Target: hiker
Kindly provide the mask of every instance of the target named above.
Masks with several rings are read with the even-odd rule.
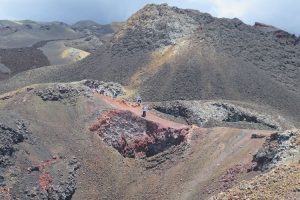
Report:
[[[142,112],[143,110],[142,114],[142,117],[146,117],[146,113],[148,110],[148,106],[144,105],[146,106],[144,106]]]
[[[112,90],[113,95],[114,100],[117,96],[117,92],[113,90],[113,92]]]
[[[142,98],[139,96],[137,96],[137,102],[139,106],[142,102]]]

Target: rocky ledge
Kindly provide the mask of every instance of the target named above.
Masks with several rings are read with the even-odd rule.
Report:
[[[288,160],[290,160],[296,158],[299,154],[299,150],[297,142],[299,139],[299,131],[295,130],[287,130],[287,131],[280,133],[277,132],[272,134],[271,136],[267,138],[263,146],[253,158],[253,162],[257,163],[256,164],[254,168],[254,170],[256,170],[265,171],[273,168]]]

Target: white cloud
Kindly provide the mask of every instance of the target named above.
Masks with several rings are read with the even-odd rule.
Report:
[[[251,6],[253,2],[254,1],[248,0],[209,0],[209,1],[213,6],[215,14],[216,12],[217,17],[226,17],[230,18],[239,17],[243,16]]]

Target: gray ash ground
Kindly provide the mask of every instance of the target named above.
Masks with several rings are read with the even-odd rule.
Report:
[[[24,71],[32,69],[50,65],[50,64],[47,58],[43,53],[42,51],[34,47],[23,47],[25,48],[4,49],[0,49],[0,63],[4,64],[6,67],[10,69],[9,77],[21,72]],[[5,79],[3,78],[2,80],[0,75],[0,81]],[[5,77],[8,78],[8,76]],[[1,76],[1,71],[0,74]]]

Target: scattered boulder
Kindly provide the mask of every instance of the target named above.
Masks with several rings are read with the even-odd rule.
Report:
[[[151,50],[167,46],[176,44],[178,39],[191,36],[203,24],[212,22],[214,19],[210,14],[202,13],[192,10],[185,10],[174,7],[170,7],[166,4],[157,5],[153,4],[149,4],[128,19],[127,23],[123,26],[120,31],[115,34],[112,40],[112,52],[114,55],[119,54],[126,54],[140,51]]]

